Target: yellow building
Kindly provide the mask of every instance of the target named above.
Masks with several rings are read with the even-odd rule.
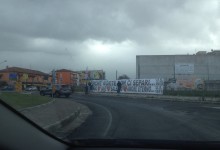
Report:
[[[7,82],[8,85],[15,86],[17,81],[22,83],[22,87],[25,88],[26,86],[33,85],[39,87],[45,85],[47,85],[51,83],[51,75],[44,73],[40,71],[28,69],[17,67],[8,67],[5,69],[0,70],[0,81],[4,81]]]

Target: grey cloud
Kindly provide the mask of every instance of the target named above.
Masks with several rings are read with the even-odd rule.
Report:
[[[26,45],[27,39],[24,37],[17,35],[18,34],[7,33],[3,31],[4,32],[0,32],[0,51],[19,51],[23,52],[27,51],[27,47]]]
[[[3,12],[0,16],[3,21],[0,25],[1,29],[8,32],[14,32],[19,34],[23,34],[27,36],[34,37],[42,37],[53,38],[63,40],[84,40],[88,38],[107,38],[115,35],[116,39],[119,32],[113,32],[116,31],[120,31],[116,29],[119,28],[124,29],[124,27],[117,26],[117,23],[112,15],[113,10],[109,2],[100,2],[95,3],[90,1],[48,1],[37,4],[36,1],[27,2],[23,3],[19,1],[18,3],[10,3],[10,0],[8,5],[2,5]]]
[[[86,42],[91,39],[108,43],[108,44],[121,43],[128,40],[139,45],[131,48],[134,49],[128,53],[124,52],[130,58],[135,57],[136,54],[158,54],[165,53],[169,50],[170,53],[178,52],[185,49],[184,53],[190,49],[194,52],[194,48],[209,48],[213,46],[220,46],[217,41],[219,41],[220,7],[218,0],[208,2],[204,0],[197,1],[187,0],[125,0],[121,1],[115,0],[62,0],[40,0],[36,1],[20,0],[9,0],[1,2],[0,9],[0,50],[2,55],[4,51],[4,57],[9,56],[6,52],[22,52],[26,56],[20,56],[26,61],[32,61],[26,58],[31,55],[38,56],[33,63],[39,63],[38,68],[42,67],[43,62],[37,62],[40,57],[44,55],[44,63],[50,64],[50,62],[56,63],[56,59],[60,60],[58,65],[65,68],[65,64],[74,60],[76,63],[80,56],[85,56],[88,52],[89,46]],[[92,64],[109,64],[106,58],[111,61],[113,66],[118,66],[114,59],[119,49],[111,49],[110,56],[98,56],[103,58],[96,58]],[[49,41],[49,43],[38,44],[34,43],[35,39],[39,39]],[[18,63],[15,56],[10,56],[12,61]],[[80,57],[83,64],[90,63]],[[52,56],[52,61],[47,60],[47,56]],[[126,60],[120,69],[125,69]],[[42,69],[46,70],[45,65]],[[132,69],[135,71],[134,65]],[[112,67],[105,65],[109,68]]]
[[[215,22],[209,18],[212,14],[202,16],[202,11],[200,16],[194,14],[194,12],[187,13],[192,10],[187,9],[187,4],[194,5],[193,9],[199,7],[197,3],[191,3],[190,1],[162,0],[157,1],[147,0],[140,0],[134,1],[128,0],[123,2],[113,1],[109,2],[109,1],[59,1],[18,1],[8,2],[8,5],[4,5],[0,6],[3,11],[0,16],[0,19],[3,20],[0,26],[2,30],[9,32],[17,33],[26,36],[51,38],[61,40],[68,40],[83,41],[90,38],[103,40],[122,41],[128,39],[130,39],[138,41],[140,36],[138,30],[141,29],[145,35],[152,36],[150,29],[158,28],[163,30],[161,34],[165,33],[165,36],[177,38],[201,37],[202,30],[208,26],[211,31],[212,26],[216,26],[215,23],[211,25],[205,21]],[[170,32],[167,35],[166,31]]]

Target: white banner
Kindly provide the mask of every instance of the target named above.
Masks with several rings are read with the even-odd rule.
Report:
[[[194,72],[194,64],[175,64],[175,73],[178,74],[193,74]]]
[[[116,92],[117,90],[117,85],[118,81],[122,83],[121,90],[122,93],[140,93],[159,94],[163,94],[164,80],[162,79],[128,79],[126,80],[116,80],[112,81],[104,80],[92,80],[91,83],[92,85],[91,90],[94,92]]]

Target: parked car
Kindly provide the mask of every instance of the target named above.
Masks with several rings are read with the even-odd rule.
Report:
[[[63,85],[55,84],[57,85],[50,86],[46,88],[41,90],[40,93],[40,95],[44,96],[46,95],[50,95],[50,96],[54,95],[55,97],[66,96],[64,97],[69,97],[71,94],[72,93],[71,88],[69,85]]]
[[[50,86],[43,88],[40,90],[40,95],[45,96],[45,95],[49,95],[52,96],[52,87]]]
[[[25,91],[36,91],[37,89],[37,87],[33,86],[28,86],[30,87],[27,87],[26,86]]]
[[[36,86],[32,86],[31,89],[33,91],[37,91],[38,90]]]
[[[15,89],[11,86],[5,86],[1,88],[1,91],[13,91]]]

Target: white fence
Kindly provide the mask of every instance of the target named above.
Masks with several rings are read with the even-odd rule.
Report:
[[[118,81],[122,83],[121,90],[122,93],[140,93],[159,94],[163,94],[164,83],[164,79],[129,79],[125,80],[116,80],[112,81],[104,80],[93,80],[91,81],[92,87],[93,92],[116,92],[117,90],[117,85]]]

